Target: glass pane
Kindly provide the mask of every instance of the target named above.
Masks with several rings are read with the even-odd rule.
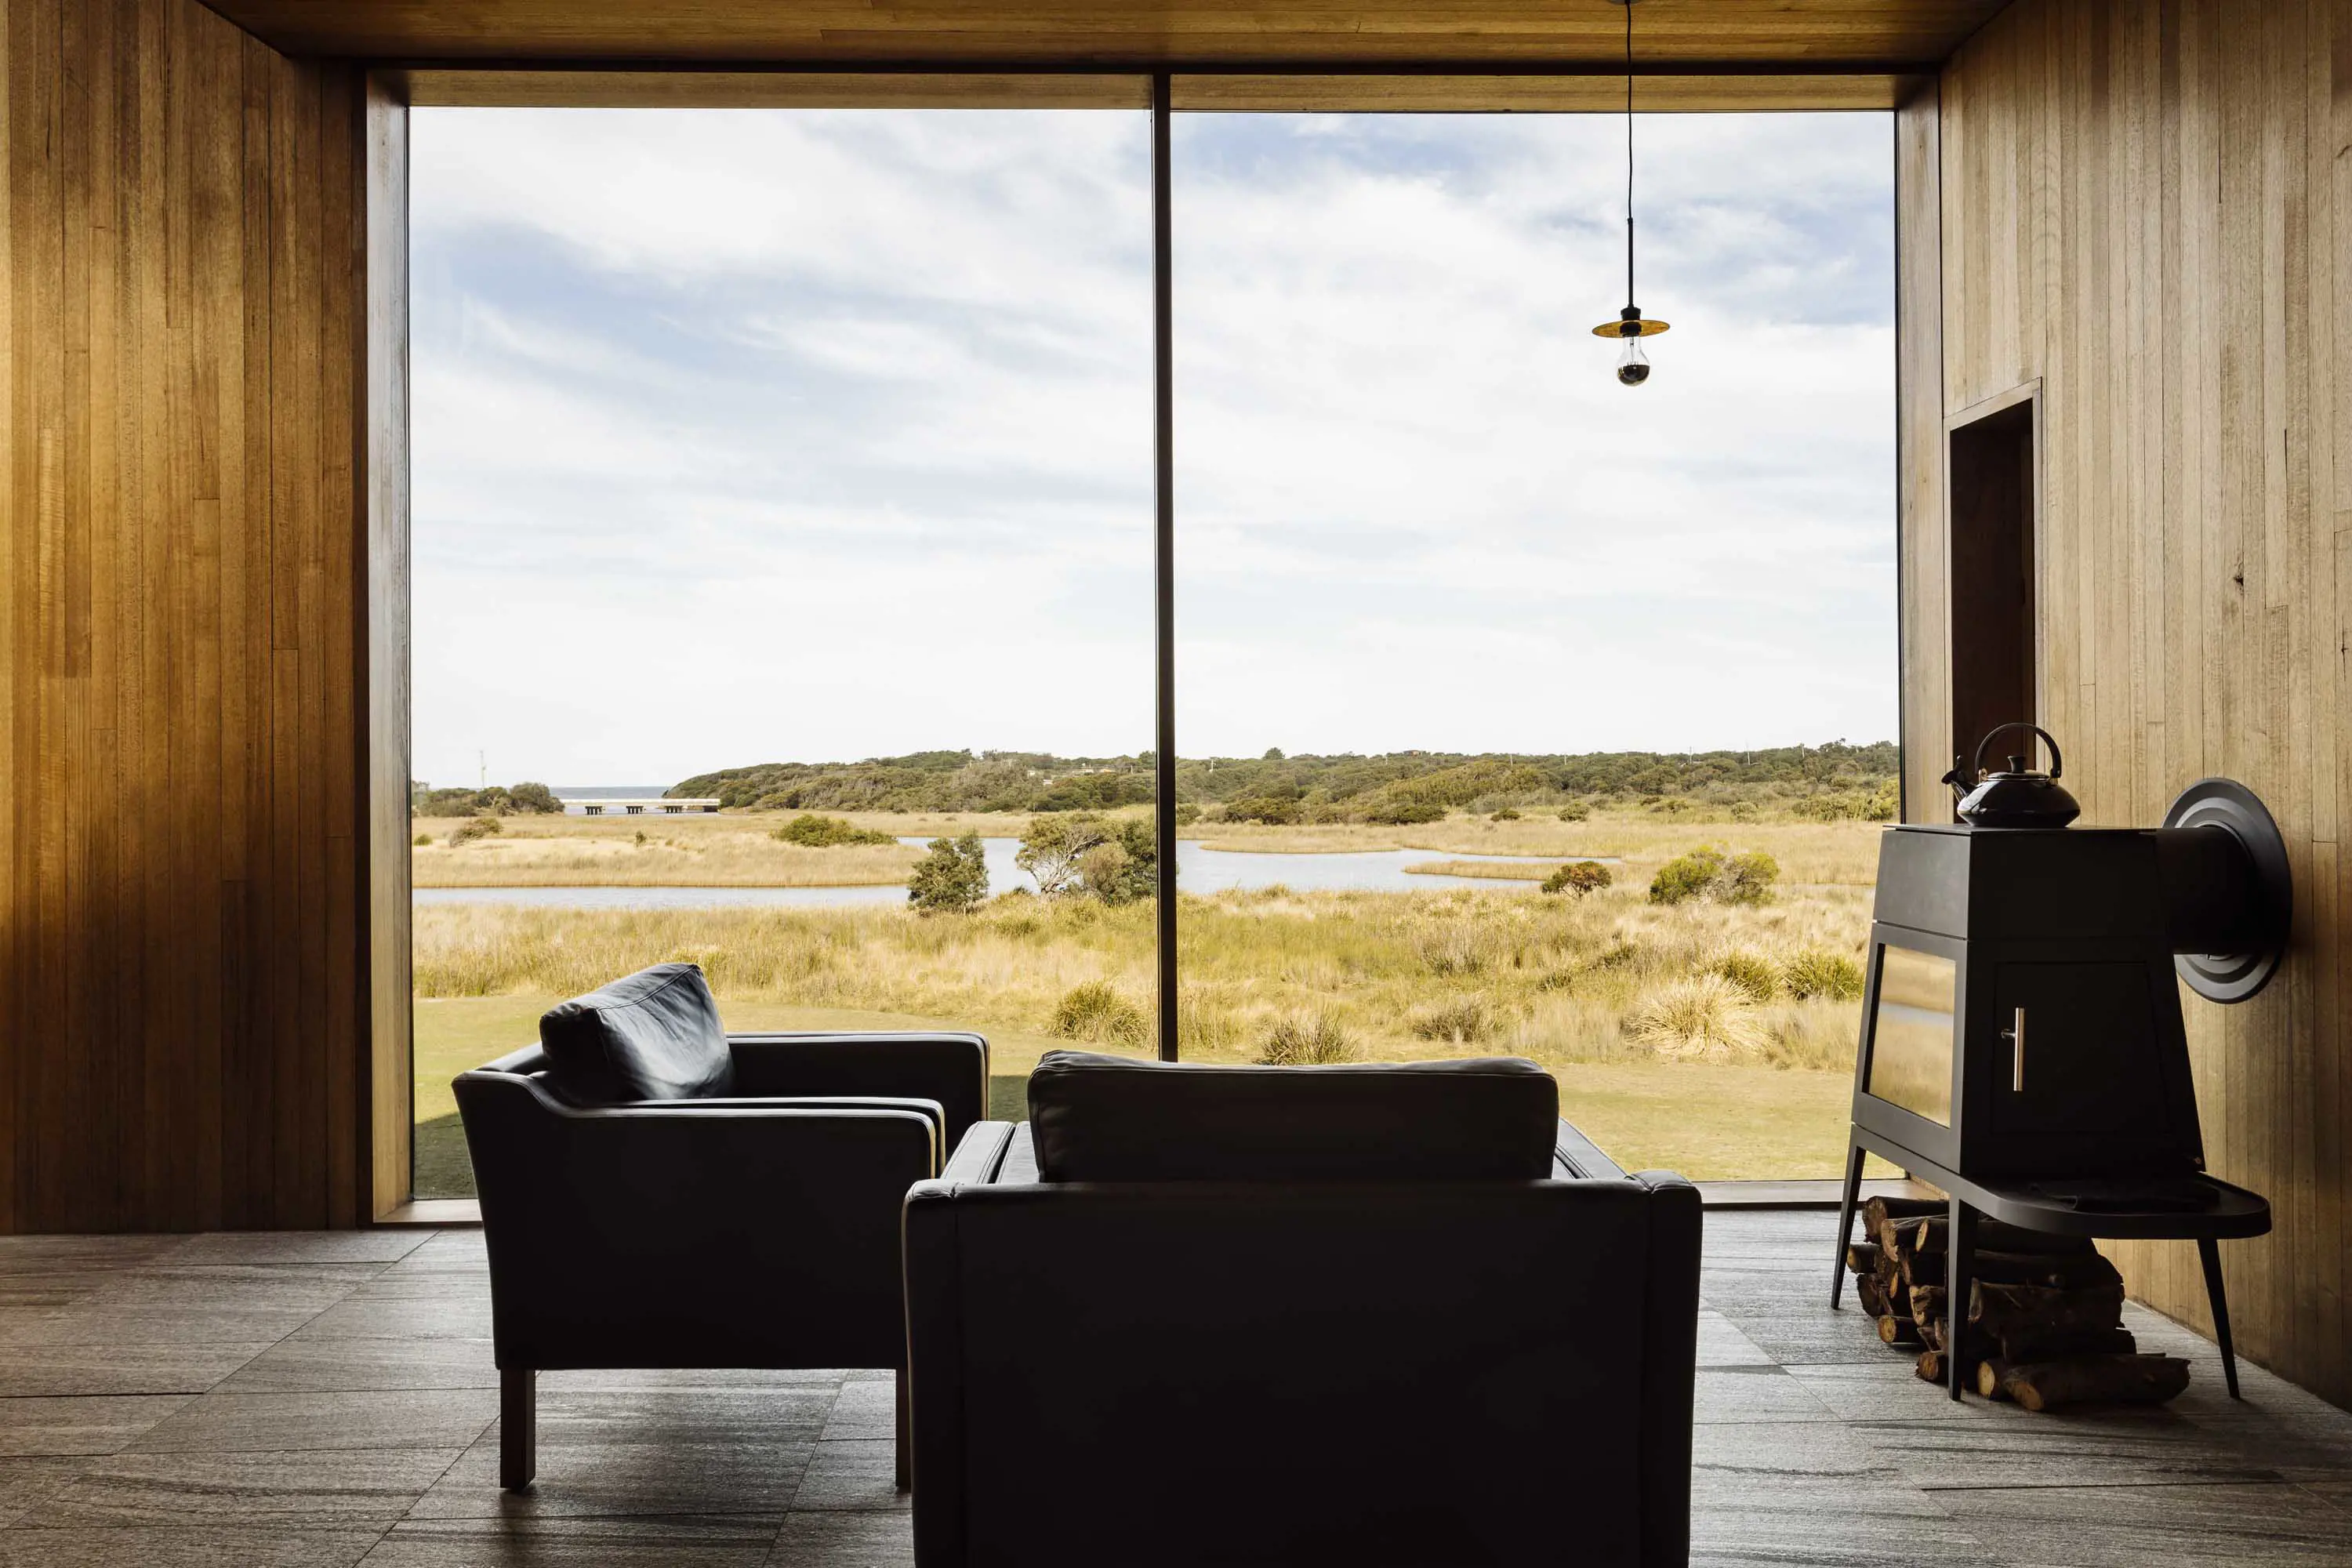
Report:
[[[1638,389],[1618,384],[1615,349],[1590,332],[1624,304],[1624,121],[1610,115],[1180,115],[1174,145],[1179,800],[1186,820],[1179,950],[1183,1053],[1236,1061],[1525,1055],[1556,1074],[1566,1115],[1623,1163],[1710,1178],[1838,1175],[1844,1154],[1879,826],[1896,799],[1891,128],[1886,115],[1642,116],[1640,305],[1674,330],[1646,342],[1654,373]]]
[[[1053,1045],[1151,1050],[1154,925],[1118,840],[1151,813],[1151,318],[1148,122],[1137,111],[720,111],[418,109],[413,118],[414,364],[415,847],[417,1193],[460,1195],[472,1186],[449,1086],[455,1073],[531,1042],[543,1008],[656,961],[701,962],[730,1029],[975,1028],[991,1038],[1001,1105]],[[1104,825],[1085,899],[1041,901],[1016,855],[1033,816],[1069,824],[1088,806]],[[977,865],[927,847],[972,837]]]
[[[1883,962],[1867,1092],[1939,1124],[1949,1126],[1956,1019],[1956,964],[1948,959],[1888,944],[1882,949]]]

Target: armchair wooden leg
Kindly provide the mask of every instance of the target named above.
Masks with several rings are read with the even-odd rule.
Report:
[[[500,1488],[515,1493],[528,1489],[536,1475],[535,1416],[535,1370],[500,1369]]]
[[[895,1372],[896,1436],[896,1466],[895,1483],[898,1490],[910,1490],[910,1450],[911,1426],[907,1372],[902,1368]]]

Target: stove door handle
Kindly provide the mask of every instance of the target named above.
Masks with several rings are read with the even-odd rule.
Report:
[[[2026,1035],[2026,1010],[2021,1006],[2014,1010],[2012,1027],[2000,1031],[2000,1037],[2013,1044],[2012,1093],[2022,1093],[2024,1089]]]

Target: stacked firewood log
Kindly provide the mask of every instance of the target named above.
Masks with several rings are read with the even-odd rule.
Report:
[[[1982,1218],[1977,1224],[1971,1283],[1965,1312],[1955,1315],[1947,1299],[1948,1220],[1941,1202],[1873,1198],[1863,1209],[1865,1240],[1849,1240],[1847,1260],[1862,1306],[1875,1318],[1881,1342],[1907,1350],[1916,1346],[1916,1374],[1927,1382],[1944,1382],[1949,1357],[1958,1356],[1964,1382],[1986,1397],[2010,1399],[2032,1411],[2084,1403],[2162,1404],[2186,1389],[2189,1363],[2177,1357],[2138,1353],[2135,1338],[2120,1322],[2125,1289],[2119,1273],[2087,1240],[2049,1236]]]

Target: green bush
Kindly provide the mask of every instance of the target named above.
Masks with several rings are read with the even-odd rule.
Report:
[[[1720,901],[1736,905],[1759,906],[1770,902],[1773,897],[1772,886],[1779,875],[1779,867],[1773,857],[1762,851],[1753,851],[1733,856],[1726,864],[1723,876],[1715,892]]]
[[[1548,894],[1570,893],[1580,897],[1612,885],[1613,878],[1607,867],[1590,861],[1580,861],[1562,865],[1554,870],[1541,884],[1541,891]]]
[[[1724,865],[1722,855],[1711,847],[1701,847],[1664,863],[1654,875],[1647,894],[1653,904],[1674,905],[1706,895],[1723,872]]]
[[[507,808],[522,814],[560,815],[563,812],[563,804],[545,784],[525,781],[513,785],[507,793]]]
[[[1512,821],[1520,819],[1521,815],[1516,808],[1506,806],[1492,812],[1491,821]]]
[[[1360,1055],[1357,1042],[1332,1013],[1323,1012],[1307,1016],[1289,1016],[1271,1022],[1260,1035],[1255,1058],[1260,1065],[1279,1066],[1317,1065],[1353,1060]]]
[[[976,833],[968,833],[957,838],[940,837],[929,842],[925,857],[915,866],[908,880],[908,901],[921,912],[969,912],[986,898],[988,882],[983,847]]]
[[[1272,796],[1256,796],[1227,802],[1224,814],[1226,819],[1233,821],[1253,821],[1274,826],[1296,825],[1302,816],[1301,802],[1296,797]]]
[[[1757,906],[1770,902],[1779,868],[1772,856],[1758,850],[1727,857],[1712,846],[1696,848],[1663,865],[1654,878],[1648,894],[1651,903],[1671,905],[1703,897],[1731,905]]]
[[[429,834],[417,834],[413,840],[413,846],[420,847],[431,845],[433,840]]]
[[[1417,825],[1442,821],[1447,814],[1444,805],[1427,802],[1384,799],[1365,807],[1364,820],[1374,825]]]
[[[1153,898],[1157,890],[1157,843],[1155,825],[1150,819],[1130,819],[1118,824],[1114,836],[1087,851],[1078,863],[1082,889],[1113,906]]]
[[[1558,814],[1559,819],[1564,822],[1575,823],[1588,821],[1591,816],[1591,807],[1589,804],[1580,800],[1568,803],[1559,808]]]
[[[1066,993],[1057,1006],[1050,1031],[1056,1037],[1133,1047],[1145,1043],[1150,1029],[1143,1011],[1104,981],[1083,983]]]
[[[1751,801],[1738,801],[1730,807],[1729,816],[1734,822],[1752,822],[1758,819],[1760,814],[1757,805]]]
[[[844,818],[804,813],[773,830],[771,836],[778,841],[807,847],[888,845],[898,841],[887,832],[860,828]]]
[[[1734,949],[1718,955],[1706,964],[1704,972],[1726,980],[1737,988],[1752,1003],[1762,1004],[1771,1002],[1780,991],[1781,976],[1772,963],[1761,955],[1745,949]]]
[[[1864,974],[1860,965],[1844,954],[1810,948],[1786,962],[1781,977],[1790,994],[1799,999],[1853,1000],[1861,996],[1864,988]]]
[[[1175,809],[1175,821],[1181,826],[1192,826],[1199,822],[1202,815],[1202,808],[1198,803],[1184,802],[1178,805]]]

